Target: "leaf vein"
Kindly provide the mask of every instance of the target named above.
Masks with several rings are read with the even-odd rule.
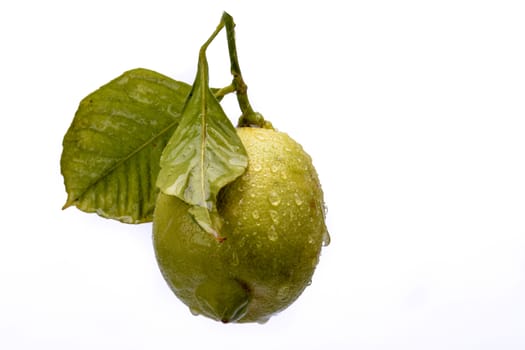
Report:
[[[73,201],[77,201],[84,196],[86,192],[87,192],[98,183],[104,179],[108,176],[123,164],[150,145],[155,141],[163,136],[172,128],[177,125],[178,121],[173,121],[156,135],[155,135],[144,143],[139,147],[131,152],[126,156],[117,161],[113,166],[109,167],[106,171],[102,173],[100,177],[88,185],[83,192],[78,195]]]

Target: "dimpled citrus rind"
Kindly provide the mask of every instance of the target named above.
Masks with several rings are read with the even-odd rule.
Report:
[[[312,161],[299,144],[292,140],[287,134],[268,129],[252,128],[238,128],[237,132],[247,151],[249,158],[249,165],[246,173],[222,190],[218,199],[218,209],[224,221],[221,233],[227,239],[221,243],[200,228],[187,212],[188,206],[176,197],[160,194],[157,202],[153,226],[155,251],[162,274],[176,295],[196,314],[201,314],[223,322],[265,322],[274,314],[289,306],[309,284],[318,261],[323,241],[327,236],[324,215],[323,195]]]

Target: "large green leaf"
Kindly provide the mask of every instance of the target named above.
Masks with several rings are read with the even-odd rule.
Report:
[[[162,151],[181,120],[181,112],[191,88],[188,84],[176,81],[158,73],[143,69],[136,69],[127,72],[105,85],[82,100],[72,123],[63,140],[63,151],[61,159],[61,168],[68,197],[64,208],[74,205],[85,212],[95,212],[102,216],[129,223],[151,222],[158,190],[155,184],[159,169],[159,162]]]
[[[192,206],[189,211],[200,226],[205,230],[220,239],[220,220],[216,206],[217,195],[220,189],[244,173],[248,163],[248,157],[235,129],[210,89],[208,83],[208,68],[205,56],[201,53],[197,75],[189,98],[184,108],[182,118],[179,126],[167,145],[161,157],[161,168],[157,182],[158,186],[164,193],[178,197]]]

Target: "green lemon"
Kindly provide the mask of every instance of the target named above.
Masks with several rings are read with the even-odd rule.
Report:
[[[329,238],[325,224],[323,195],[317,174],[307,153],[286,134],[269,129],[255,128],[238,128],[237,132],[247,151],[250,165],[244,174],[220,192],[217,206],[223,221],[221,235],[227,239],[221,242],[201,229],[188,213],[188,205],[177,197],[160,194],[156,206],[153,225],[154,248],[161,272],[173,291],[190,309],[194,314],[201,314],[222,322],[257,322],[262,323],[294,302],[309,284],[317,264],[323,243],[327,244]]]

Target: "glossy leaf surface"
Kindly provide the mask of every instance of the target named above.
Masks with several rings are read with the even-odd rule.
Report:
[[[86,212],[95,212],[102,216],[128,223],[151,222],[158,190],[155,184],[159,170],[160,156],[166,144],[181,120],[181,113],[191,88],[188,84],[176,81],[153,71],[142,69],[134,69],[123,74],[86,97],[81,101],[72,123],[63,140],[63,151],[61,159],[61,169],[68,196],[64,209],[73,205]]]
[[[201,54],[197,76],[190,95],[183,111],[183,115],[179,126],[167,145],[161,157],[161,168],[157,184],[164,193],[178,197],[191,205],[190,213],[201,227],[208,232],[219,238],[220,234],[220,220],[217,213],[216,202],[217,195],[220,189],[244,173],[248,163],[248,157],[235,129],[210,89],[208,83],[208,68],[205,56]]]

